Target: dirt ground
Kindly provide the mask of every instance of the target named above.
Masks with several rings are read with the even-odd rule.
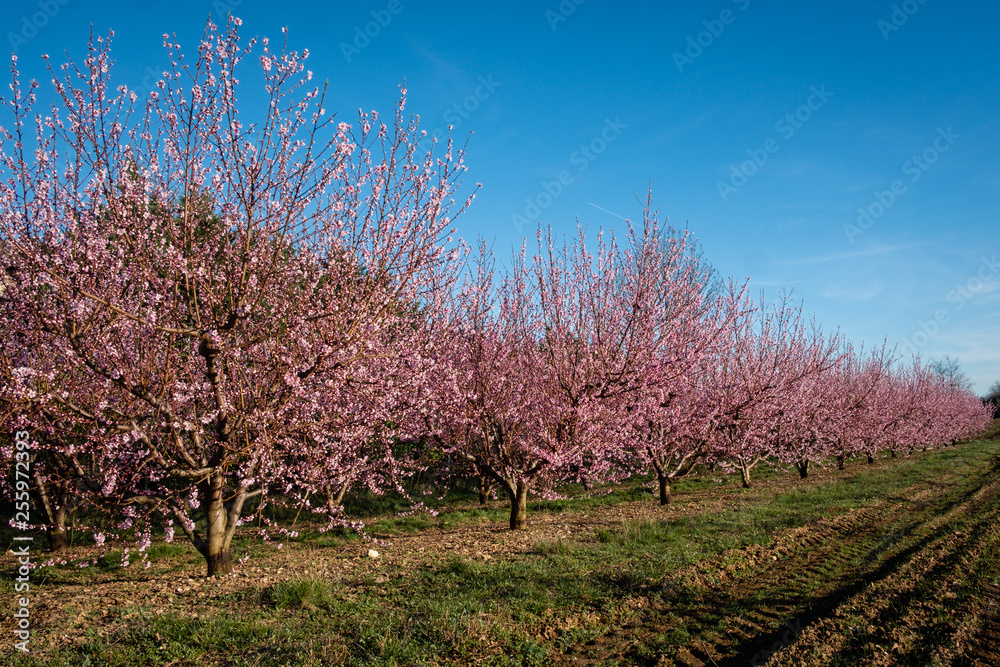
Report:
[[[674,656],[660,658],[659,667],[744,665],[911,664],[1000,665],[1000,590],[968,590],[969,575],[1000,555],[1000,522],[995,509],[983,510],[1000,495],[1000,477],[971,494],[944,502],[932,482],[865,508],[778,534],[769,546],[752,546],[700,562],[674,575],[674,580],[700,592],[700,604],[682,608],[664,594],[646,599],[635,595],[636,615],[625,626],[565,651],[558,659],[560,664],[581,665],[620,661],[631,665],[637,648],[678,623],[686,624],[693,639]],[[499,522],[463,525],[450,530],[433,529],[385,538],[391,543],[377,546],[378,558],[369,558],[367,542],[313,550],[298,543],[267,550],[225,578],[205,578],[202,563],[184,565],[180,571],[149,576],[123,570],[100,572],[86,582],[50,583],[32,589],[33,654],[41,656],[56,647],[83,643],[96,615],[108,623],[97,628],[103,634],[130,620],[119,612],[143,604],[193,617],[218,612],[208,603],[219,595],[303,577],[322,577],[347,590],[368,585],[391,585],[391,577],[410,569],[447,561],[454,556],[483,561],[523,558],[538,549],[539,541],[590,540],[599,529],[614,529],[634,522],[737,508],[744,502],[738,494],[711,489],[686,495],[683,502],[663,509],[651,499],[596,507],[592,511],[529,515],[530,530],[514,532]],[[785,490],[801,482],[788,477],[760,482],[764,489]],[[837,663],[836,655],[864,656],[862,662]],[[827,470],[824,479],[851,474]],[[6,555],[3,568],[10,571],[14,557]],[[898,526],[887,538],[883,527]]]

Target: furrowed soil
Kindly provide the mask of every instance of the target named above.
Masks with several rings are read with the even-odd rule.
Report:
[[[247,541],[235,555],[251,554],[234,576],[208,579],[201,559],[186,546],[155,546],[150,569],[114,567],[48,567],[32,572],[30,653],[12,648],[13,584],[5,586],[2,662],[15,664],[116,665],[649,665],[654,666],[823,665],[1000,665],[1000,457],[994,440],[875,462],[851,462],[845,470],[819,469],[805,481],[784,471],[763,475],[751,490],[738,489],[734,479],[705,477],[678,485],[677,502],[661,508],[641,485],[608,497],[529,504],[529,531],[509,532],[501,502],[485,513],[466,502],[444,507],[437,518],[384,519],[367,522],[378,543],[310,531],[278,547]],[[4,560],[5,580],[11,583],[16,561],[9,553]]]

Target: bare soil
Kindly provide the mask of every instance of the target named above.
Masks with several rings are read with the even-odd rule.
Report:
[[[973,584],[977,573],[994,566],[1000,550],[1000,473],[971,493],[957,496],[929,481],[863,508],[777,534],[771,544],[733,550],[671,574],[653,589],[632,591],[623,602],[633,610],[625,624],[579,644],[567,646],[551,659],[558,665],[618,664],[685,665],[896,665],[901,664],[1000,665],[1000,589]],[[140,607],[196,618],[219,613],[212,601],[222,595],[264,589],[282,581],[313,576],[328,580],[349,596],[375,586],[391,587],[393,578],[458,557],[484,562],[523,559],[537,553],[539,542],[592,542],[598,530],[614,530],[631,523],[739,508],[747,501],[734,488],[720,488],[689,494],[664,509],[651,499],[596,507],[590,512],[529,513],[529,531],[509,531],[504,522],[465,524],[451,530],[431,529],[404,535],[378,536],[389,544],[350,543],[344,546],[315,548],[295,543],[268,549],[225,578],[205,578],[203,563],[180,563],[172,572],[150,575],[130,569],[94,573],[85,580],[32,582],[33,655],[42,658],[53,649],[85,643],[88,629],[102,635],[121,632],[124,625],[138,621]],[[650,648],[681,627],[688,638],[683,646],[651,656]],[[790,476],[757,483],[774,492],[814,482],[815,478],[803,482]],[[559,635],[565,628],[538,629],[540,642]],[[817,473],[825,480],[854,473],[825,469]],[[4,571],[12,571],[15,559],[9,554],[1,561]],[[11,616],[6,613],[2,631],[9,639]],[[378,558],[368,557],[370,547],[379,550]]]

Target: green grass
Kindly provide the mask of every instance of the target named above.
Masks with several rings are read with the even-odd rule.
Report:
[[[986,468],[998,450],[995,442],[979,442],[899,459],[891,466],[876,469],[854,462],[847,480],[790,485],[778,494],[760,488],[736,489],[732,477],[723,485],[711,481],[720,471],[673,485],[678,504],[684,505],[686,492],[713,490],[730,498],[736,506],[710,514],[676,516],[625,525],[619,530],[599,529],[591,539],[538,540],[532,553],[522,559],[481,562],[455,557],[442,564],[405,572],[387,565],[381,572],[392,584],[344,590],[318,578],[296,579],[208,601],[213,611],[207,618],[192,619],[172,612],[155,616],[150,608],[116,634],[91,637],[87,644],[58,651],[49,665],[282,665],[286,664],[403,665],[467,664],[502,665],[543,665],[551,662],[551,652],[583,643],[627,622],[637,612],[622,601],[639,595],[653,603],[695,608],[699,601],[674,573],[680,568],[730,549],[769,542],[776,531],[795,527],[896,495],[910,485],[929,479],[953,487]],[[374,517],[372,531],[398,534],[471,522],[507,520],[507,509],[494,502],[490,508],[464,507],[443,516]],[[587,511],[597,506],[653,497],[638,483],[603,496],[529,503],[529,515]],[[695,629],[679,622],[662,630],[646,651],[654,663],[656,652],[687,643]],[[155,545],[149,554],[154,563],[191,562],[193,550],[177,545]],[[321,550],[357,537],[306,531],[293,541]],[[698,633],[723,632],[721,613],[707,615]],[[761,468],[756,480],[776,479],[789,473]],[[18,665],[42,664],[18,657]],[[109,568],[118,561],[109,554]]]
[[[269,594],[270,599],[278,609],[300,607],[316,609],[321,608],[329,609],[334,604],[329,583],[321,579],[308,578],[284,581],[274,585]]]

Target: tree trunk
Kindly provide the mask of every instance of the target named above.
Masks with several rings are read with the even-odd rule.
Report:
[[[48,537],[53,554],[62,554],[69,550],[69,541],[68,534],[63,526],[50,526],[48,529]]]
[[[339,507],[343,505],[343,500],[350,485],[350,481],[346,480],[338,492],[333,502],[335,506]]]
[[[227,549],[214,554],[210,553],[207,557],[207,572],[208,576],[227,574],[234,572],[234,567],[231,555],[231,550]]]
[[[52,552],[56,554],[64,554],[69,548],[70,544],[68,531],[66,530],[67,522],[70,512],[69,505],[73,502],[72,487],[68,481],[63,481],[50,484],[42,482],[40,476],[36,474],[34,480],[49,525],[47,531]],[[54,497],[50,498],[50,492]]]
[[[867,454],[867,463],[870,464],[874,464],[875,460],[874,456],[871,453]]]
[[[68,514],[69,513],[66,505],[67,499],[63,498],[63,503],[55,509],[52,519],[52,523],[48,529],[48,535],[53,553],[58,554],[65,553],[69,548],[69,535],[66,529]]]
[[[844,455],[840,455],[837,457],[838,463],[838,470],[842,470],[841,471],[845,469],[845,462],[846,458]]]
[[[797,461],[795,465],[798,470],[801,479],[808,479],[808,467],[809,463],[808,459],[802,459]]]
[[[672,503],[673,501],[670,482],[670,478],[666,475],[658,473],[659,493],[660,504],[664,506]]]
[[[742,488],[751,488],[751,467],[744,464],[740,467],[742,482]]]
[[[206,539],[196,546],[206,559],[207,563],[207,575],[230,574],[234,569],[230,549],[232,532],[227,530],[229,514],[225,505],[224,488],[225,478],[224,474],[213,474],[207,483],[206,520],[207,518]]]
[[[896,451],[894,450],[890,450],[890,454],[891,458],[896,458]]]
[[[489,479],[489,478],[483,475],[478,475],[478,485],[479,503],[482,507],[487,505],[489,495],[493,488],[493,484]]]
[[[528,484],[524,481],[518,481],[515,488],[508,489],[508,494],[511,502],[510,525],[510,530],[527,530],[527,522],[526,518],[527,508]]]

